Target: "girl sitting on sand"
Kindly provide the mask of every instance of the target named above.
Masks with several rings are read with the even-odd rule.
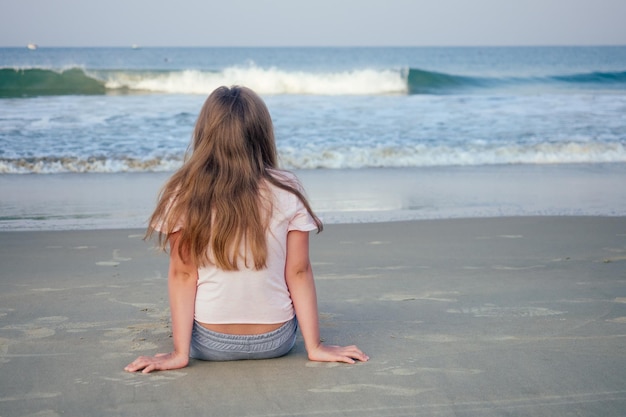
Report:
[[[174,349],[171,353],[139,357],[124,369],[130,372],[174,369],[186,367],[190,357],[202,360],[229,360],[274,358],[287,354],[294,345],[298,325],[301,329],[309,360],[353,363],[370,359],[359,348],[324,345],[320,340],[316,292],[309,256],[309,231],[322,231],[322,224],[312,211],[295,176],[277,169],[277,155],[271,117],[262,99],[246,87],[220,87],[208,97],[199,115],[194,132],[191,151],[183,165],[165,185],[150,221],[147,238],[157,231],[161,248],[171,247],[168,282]]]

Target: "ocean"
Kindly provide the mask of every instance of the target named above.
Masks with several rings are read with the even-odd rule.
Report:
[[[296,172],[307,186],[313,206],[327,222],[383,221],[432,218],[522,215],[626,215],[626,69],[626,47],[302,48],[0,48],[0,230],[36,230],[144,226],[161,183],[181,164],[198,112],[207,95],[217,86],[239,84],[251,87],[264,98],[272,115],[282,167]]]

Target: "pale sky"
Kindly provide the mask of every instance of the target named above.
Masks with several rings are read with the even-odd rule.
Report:
[[[626,0],[306,0],[62,0],[0,0],[0,46],[25,46],[29,41],[44,46],[127,46],[134,44],[148,46],[471,46],[524,45],[626,45]]]

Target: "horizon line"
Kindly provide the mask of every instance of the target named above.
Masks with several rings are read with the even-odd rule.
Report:
[[[339,49],[344,48],[515,48],[538,47],[625,47],[626,43],[622,44],[568,44],[564,43],[544,44],[480,44],[472,45],[468,44],[430,45],[396,45],[392,44],[380,45],[144,45],[136,43],[131,43],[124,45],[48,45],[32,42],[21,45],[0,45],[0,48],[28,48],[29,45],[35,45],[37,49],[44,48],[121,48],[140,49],[163,48],[224,48],[259,49],[270,48],[277,49],[282,48],[286,49],[295,48],[335,48]]]

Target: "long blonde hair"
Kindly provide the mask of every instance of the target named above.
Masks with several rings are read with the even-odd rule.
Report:
[[[156,208],[150,219],[150,225],[146,233],[148,239],[155,231],[155,224],[164,224],[166,230],[159,230],[158,242],[161,249],[166,250],[170,234],[181,228],[179,254],[182,259],[200,266],[212,263],[224,270],[238,270],[238,260],[242,258],[248,267],[247,253],[251,253],[254,269],[266,268],[267,253],[266,230],[268,226],[268,203],[263,200],[261,190],[263,180],[294,194],[301,200],[317,224],[318,232],[323,228],[297,184],[291,182],[277,170],[277,154],[271,118],[265,103],[256,93],[245,87],[219,87],[205,101],[196,123],[191,144],[181,168],[173,174],[161,191]]]

